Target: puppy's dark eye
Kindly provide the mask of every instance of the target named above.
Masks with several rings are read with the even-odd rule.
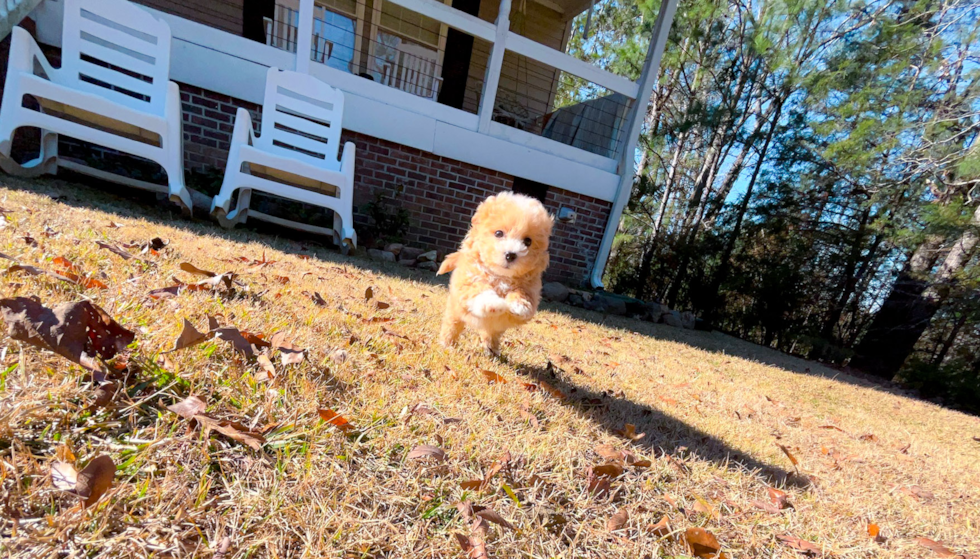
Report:
[[[526,247],[530,247],[532,243],[532,239],[529,237],[528,237],[524,239],[523,242]]]
[[[500,238],[501,238],[504,236],[504,232],[501,230],[497,230],[495,233],[495,237]]]

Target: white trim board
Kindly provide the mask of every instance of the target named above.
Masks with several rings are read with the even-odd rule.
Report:
[[[620,179],[616,174],[580,163],[557,157],[528,147],[505,141],[473,131],[460,128],[437,121],[436,126],[434,153],[483,167],[500,170],[527,179],[607,201],[612,201]],[[498,168],[501,162],[507,162],[509,166],[522,171],[517,173]]]

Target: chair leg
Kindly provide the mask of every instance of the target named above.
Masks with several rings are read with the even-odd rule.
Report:
[[[333,227],[334,231],[334,239],[340,248],[342,254],[347,255],[352,249],[356,249],[357,237],[352,225],[352,218],[349,216],[342,216],[341,213],[335,210]]]
[[[182,153],[172,153],[167,156],[167,161],[161,164],[167,175],[169,194],[169,200],[180,207],[182,212],[189,217],[193,214],[193,201],[191,195],[184,182],[184,173],[183,168]]]
[[[233,210],[228,211],[231,201],[231,195],[236,188],[230,186],[226,189],[224,185],[220,194],[214,199],[212,213],[222,227],[230,229],[241,223],[245,223],[248,215],[248,207],[250,203],[251,188],[242,188],[238,189],[238,202]]]

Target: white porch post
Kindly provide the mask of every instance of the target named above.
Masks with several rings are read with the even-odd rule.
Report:
[[[509,14],[511,10],[511,0],[501,0],[496,25],[496,32],[485,76],[478,115],[478,132],[485,134],[489,132],[489,129],[496,97],[506,46],[506,41],[509,30]]]
[[[312,36],[313,22],[314,0],[300,0],[297,36],[296,62],[295,71],[302,73],[309,73],[309,69],[312,49]]]
[[[620,181],[609,218],[596,258],[590,278],[591,287],[599,289],[603,288],[602,278],[622,213],[630,198],[634,178],[635,152],[639,137],[646,115],[647,107],[659,74],[659,68],[666,42],[676,9],[678,0],[663,0],[655,24],[645,63],[640,77],[638,94],[627,118],[627,130],[624,147],[619,164]]]

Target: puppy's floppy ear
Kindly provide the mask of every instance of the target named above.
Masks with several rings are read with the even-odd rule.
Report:
[[[480,222],[484,219],[491,206],[496,202],[497,196],[494,195],[487,198],[478,205],[471,219],[471,225],[474,227],[478,226]]]
[[[459,257],[459,252],[455,252],[447,255],[444,259],[441,265],[436,274],[436,275],[440,275],[451,272],[456,268],[457,261]]]

